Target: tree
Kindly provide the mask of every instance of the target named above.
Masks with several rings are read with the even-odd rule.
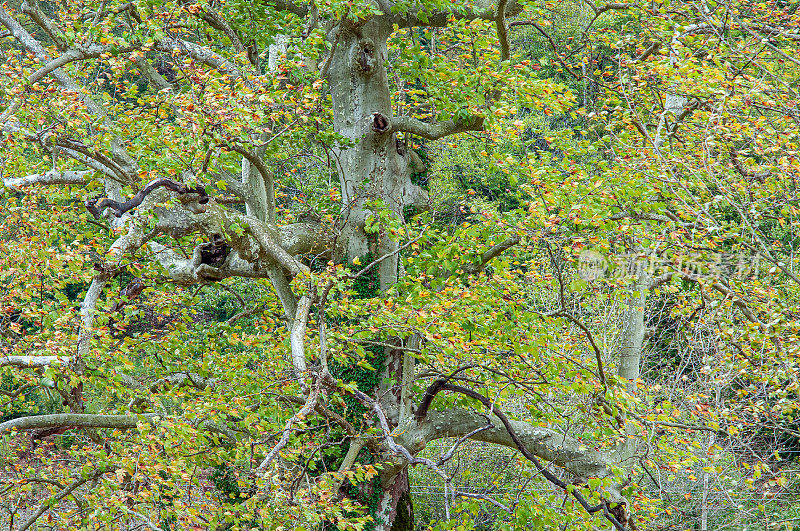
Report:
[[[9,308],[2,364],[28,385],[49,389],[70,412],[21,416],[0,424],[0,433],[29,429],[37,441],[52,430],[83,429],[90,440],[70,450],[78,464],[18,474],[13,490],[48,480],[53,492],[20,525],[27,529],[54,504],[72,496],[77,502],[76,523],[110,499],[104,518],[135,518],[154,527],[312,525],[399,530],[413,527],[407,467],[426,466],[444,481],[447,512],[460,496],[441,467],[467,438],[517,449],[543,482],[514,513],[519,526],[563,521],[631,528],[629,506],[646,504],[635,483],[650,472],[640,450],[658,426],[723,437],[741,418],[695,415],[686,423],[664,419],[663,397],[640,390],[649,291],[681,281],[697,286],[704,305],[711,288],[728,308],[711,326],[729,338],[740,314],[756,326],[731,343],[743,352],[781,343],[771,322],[791,316],[755,283],[736,288],[717,276],[680,267],[701,240],[707,247],[696,261],[708,265],[719,246],[736,251],[745,241],[738,232],[758,200],[695,202],[693,195],[711,193],[695,177],[704,116],[722,116],[716,99],[727,75],[772,68],[794,37],[763,20],[771,13],[748,10],[745,22],[717,22],[709,13],[680,12],[686,28],[675,34],[674,7],[579,4],[570,15],[579,30],[575,48],[591,46],[576,69],[573,44],[563,50],[547,31],[548,7],[516,2],[229,2],[89,2],[78,6],[26,1],[15,11],[0,9],[9,40],[4,49],[3,184],[27,195],[5,194],[4,308]],[[477,208],[460,226],[442,227],[427,190],[412,181],[425,170],[417,143],[475,134],[490,168],[526,185],[524,208],[510,213]],[[530,114],[565,116],[580,106],[568,89],[536,74],[540,66],[512,53],[508,29],[534,29],[552,50],[547,56],[599,112],[581,117],[581,130],[545,131],[529,152]],[[588,243],[605,254],[632,257],[632,269],[601,283],[586,282],[575,269]],[[714,70],[711,38],[736,31],[777,38],[762,64],[729,43],[712,45],[728,62]],[[215,468],[210,480],[228,497],[204,502],[215,512],[194,511],[179,482],[200,482],[192,471]],[[760,174],[732,147],[713,198]],[[793,116],[788,93],[757,89],[775,115]],[[760,227],[755,249],[792,280],[791,268],[767,246]],[[451,437],[455,445],[438,460],[419,456],[430,442]],[[615,321],[621,348],[597,342],[607,318]],[[726,142],[742,144],[739,116],[727,114]],[[241,306],[229,313],[213,293],[226,293]],[[766,304],[756,311],[742,293],[747,287]],[[528,413],[512,419],[506,406],[521,402]],[[79,309],[66,294],[76,288],[85,291]],[[794,367],[788,349],[781,358],[784,376]],[[783,190],[763,192],[789,208]],[[624,310],[605,309],[602,301],[624,300]],[[792,119],[776,118],[775,131],[791,129]],[[523,147],[515,157],[504,143],[511,137]],[[696,82],[699,74],[714,73],[719,84]],[[679,296],[689,302],[699,295],[686,286]],[[727,380],[726,389],[759,384]],[[657,270],[645,266],[655,260],[671,265]],[[775,379],[762,363],[758,378]],[[668,64],[687,78],[672,79]]]

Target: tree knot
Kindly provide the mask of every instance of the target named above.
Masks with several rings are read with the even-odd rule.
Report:
[[[377,61],[375,55],[375,45],[371,39],[361,39],[358,43],[355,49],[355,53],[353,59],[353,66],[356,71],[366,75],[372,74],[377,69]]]
[[[384,134],[388,132],[391,127],[391,123],[388,117],[378,112],[372,113],[372,123],[371,127],[374,132],[378,134]]]

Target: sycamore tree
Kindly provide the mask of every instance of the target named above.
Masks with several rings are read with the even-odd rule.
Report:
[[[468,526],[481,501],[511,513],[505,525],[633,528],[635,518],[654,516],[668,483],[659,471],[677,472],[691,460],[684,447],[733,436],[778,405],[781,416],[793,389],[794,347],[782,335],[793,314],[793,223],[796,209],[790,172],[796,136],[771,137],[764,131],[794,131],[791,77],[796,70],[795,33],[773,26],[768,8],[575,3],[559,14],[550,3],[506,1],[141,1],[133,2],[12,2],[0,8],[2,67],[2,345],[4,419],[0,431],[14,446],[5,449],[4,508],[12,526],[26,530],[44,519],[66,529],[98,520],[112,527],[413,529],[408,468],[424,467],[443,484],[447,527]],[[639,385],[647,354],[647,309],[662,292],[671,295],[675,315],[698,316],[721,340],[706,354],[694,388]],[[522,456],[517,472],[535,486],[510,501],[458,490],[445,466],[467,438],[512,448]],[[513,212],[470,197],[444,215],[426,163],[434,141],[451,148],[476,145],[471,164],[515,195]],[[687,255],[702,265],[745,248],[775,265],[779,289],[757,273],[733,284],[717,269],[685,268]],[[47,460],[45,440],[53,434],[74,435],[63,459]],[[548,50],[533,57],[516,48],[519,32],[529,32]],[[448,437],[448,450],[434,459],[420,455],[431,442]],[[751,391],[760,398],[738,411],[730,406]],[[581,260],[611,257],[582,276]],[[573,129],[540,122],[572,115]],[[677,392],[691,407],[668,409]],[[673,438],[654,439],[663,430],[679,430]],[[719,387],[713,407],[707,391]]]
[[[54,490],[36,509],[11,513],[25,530],[54,504],[75,498],[75,508],[62,511],[65,521],[140,519],[153,525],[277,525],[280,521],[387,529],[412,527],[407,466],[422,465],[442,473],[437,462],[416,457],[429,441],[445,437],[472,438],[516,448],[588,518],[601,514],[621,530],[628,515],[606,454],[537,423],[508,419],[498,402],[528,370],[525,360],[538,339],[529,324],[515,322],[516,278],[507,262],[486,274],[487,266],[520,241],[520,230],[499,219],[469,224],[444,240],[434,234],[427,191],[411,182],[425,167],[414,147],[418,139],[437,140],[469,131],[502,133],[502,120],[521,107],[560,112],[573,101],[569,93],[534,77],[527,64],[510,62],[507,17],[520,13],[521,4],[504,2],[195,2],[71,3],[27,2],[0,10],[4,28],[4,184],[8,191],[37,187],[26,196],[6,193],[5,285],[9,323],[3,365],[21,369],[14,380],[25,389],[38,383],[60,399],[68,412],[19,417],[2,424],[2,432],[33,430],[33,443],[52,433],[83,429],[89,439],[71,449],[75,464],[19,473],[11,489],[26,493],[45,480]],[[242,311],[200,337],[190,335],[200,290],[217,287],[237,293]],[[224,472],[232,498],[218,514],[198,510],[177,483],[198,482],[196,471],[232,463]],[[143,297],[151,311],[147,327],[131,326]],[[481,377],[494,373],[505,383],[479,393]],[[570,472],[576,484],[544,467],[540,457]],[[455,51],[431,60],[434,28],[439,44]],[[84,292],[78,308],[62,292],[69,286]],[[251,327],[237,327],[238,319],[261,315]],[[609,477],[606,489],[580,487]],[[298,185],[312,186],[313,197],[298,192]],[[38,223],[43,202],[50,221]],[[503,362],[484,373],[492,356]]]

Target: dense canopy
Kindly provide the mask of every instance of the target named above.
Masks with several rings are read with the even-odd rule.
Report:
[[[798,2],[688,1],[615,2],[520,0],[10,0],[0,7],[0,523],[10,529],[304,529],[313,530],[512,529],[788,529],[800,519],[799,267],[800,15]]]

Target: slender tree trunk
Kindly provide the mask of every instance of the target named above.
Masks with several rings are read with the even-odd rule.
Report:
[[[625,382],[627,392],[634,395],[637,391],[637,383],[640,373],[640,368],[645,335],[644,313],[648,288],[650,283],[646,261],[641,259],[634,264],[636,279],[632,287],[632,292],[628,297],[622,316],[622,334],[618,368],[618,375]],[[617,455],[621,464],[632,458],[636,449],[636,434],[631,423],[626,423],[626,440],[617,450]]]

